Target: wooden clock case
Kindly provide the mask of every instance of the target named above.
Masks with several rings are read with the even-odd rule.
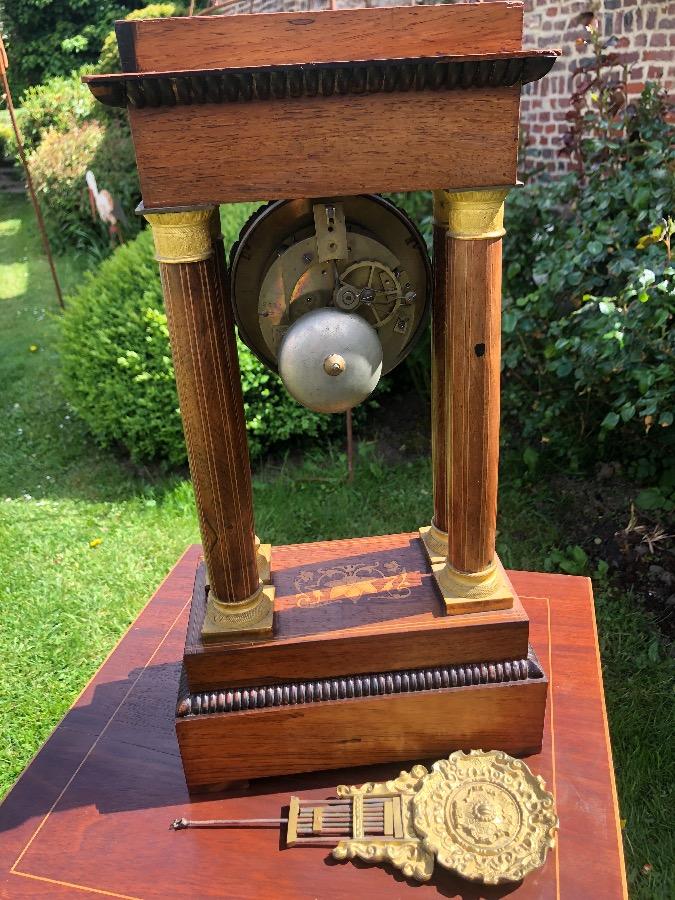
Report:
[[[541,745],[548,680],[529,647],[528,618],[495,553],[499,404],[501,260],[504,198],[516,182],[519,102],[522,85],[546,75],[558,54],[522,48],[522,2],[486,3],[118,22],[116,26],[123,73],[85,78],[98,100],[128,109],[143,195],[143,213],[152,225],[160,269],[205,559],[197,565],[175,726],[189,789],[207,789],[250,778],[369,763],[447,755],[451,749],[498,748],[513,754],[534,753]],[[247,200],[336,197],[377,192],[434,190],[434,293],[432,326],[434,517],[419,533],[300,545],[272,550],[255,538],[250,470],[227,265],[219,229],[218,204]]]

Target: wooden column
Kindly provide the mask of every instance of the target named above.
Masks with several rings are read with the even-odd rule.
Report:
[[[434,191],[433,198],[434,219],[433,232],[434,289],[432,310],[431,371],[431,436],[433,480],[433,517],[430,525],[418,529],[431,565],[443,563],[447,556],[448,525],[447,520],[447,488],[446,471],[447,439],[445,386],[447,314],[447,267],[445,209],[443,191]]]
[[[445,339],[438,355],[445,374],[437,380],[445,395],[444,412],[445,443],[442,456],[434,461],[435,483],[446,488],[447,559],[433,568],[449,614],[512,607],[514,594],[495,553],[500,407],[501,295],[501,263],[503,227],[503,205],[508,189],[493,189],[477,191],[437,192],[435,208],[436,228],[445,230],[444,239],[437,235],[437,285],[445,290]],[[435,499],[435,517],[444,501],[439,492]],[[438,297],[436,309],[444,298]]]
[[[232,309],[229,300],[217,207],[210,206],[176,211],[143,211],[153,230],[157,259],[159,263],[177,386],[210,587],[202,633],[205,638],[234,636],[246,632],[272,632],[274,591],[260,579],[254,530],[251,476]]]
[[[218,280],[222,287],[223,300],[227,307],[226,313],[229,314],[230,327],[233,327],[233,315],[229,312],[231,307],[229,297],[229,275],[218,207],[215,207],[211,218],[212,241]],[[256,534],[255,540],[257,567],[260,578],[264,584],[271,584],[272,580],[271,571],[271,544],[267,543],[263,544]],[[248,454],[248,444],[246,444],[246,451]]]

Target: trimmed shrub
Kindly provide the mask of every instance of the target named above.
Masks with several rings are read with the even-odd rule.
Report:
[[[139,231],[140,223],[134,213],[140,194],[131,139],[127,129],[113,122],[106,127],[93,120],[74,125],[64,135],[53,129],[48,130],[38,147],[30,156],[29,161],[37,192],[41,199],[47,231],[54,247],[59,252],[73,247],[104,252],[111,246],[107,226],[92,216],[85,176],[87,169],[91,169],[96,176],[99,189],[108,189],[123,211],[120,228],[124,237],[132,237]]]
[[[66,77],[58,76],[50,79],[43,84],[28,89],[23,96],[21,106],[17,114],[25,150],[27,154],[33,152],[38,146],[48,130],[53,130],[61,134],[65,134],[91,117],[96,102],[88,88],[81,81],[81,72],[77,71]]]
[[[159,277],[149,230],[143,232],[132,242],[116,250],[95,272],[89,274],[76,294],[69,298],[63,322],[61,349],[65,387],[70,402],[103,446],[122,445],[135,461],[165,460],[174,465],[184,463],[186,456]],[[238,346],[250,449],[255,456],[274,444],[296,436],[318,436],[341,418],[318,415],[303,408],[289,396],[280,381],[239,342]],[[221,208],[221,221],[226,244],[232,242],[255,205],[241,204]]]

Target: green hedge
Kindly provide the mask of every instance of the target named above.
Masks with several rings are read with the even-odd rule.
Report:
[[[65,388],[69,400],[102,446],[122,445],[136,461],[166,460],[173,465],[184,463],[186,457],[158,273],[149,230],[119,249],[88,276],[79,291],[68,299],[63,324],[61,347]],[[322,416],[304,409],[288,395],[277,376],[271,373],[240,342],[239,354],[250,447],[254,456],[276,443],[298,436],[314,437],[335,426],[336,417]],[[237,238],[241,225],[254,209],[253,203],[222,207],[221,222],[227,244]]]

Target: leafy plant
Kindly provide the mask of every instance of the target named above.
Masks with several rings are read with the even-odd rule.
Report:
[[[21,106],[17,114],[23,142],[27,154],[34,151],[49,129],[53,130],[63,135],[92,117],[95,101],[90,91],[81,81],[81,71],[76,71],[67,76],[56,76],[39,85],[29,88],[23,96]]]
[[[14,133],[9,118],[9,113],[5,110],[0,110],[0,160],[8,159],[14,154]]]
[[[134,460],[164,460],[173,465],[184,463],[186,456],[158,271],[149,230],[144,232],[134,241],[117,249],[98,269],[88,275],[79,291],[69,300],[64,318],[61,350],[65,388],[70,401],[102,446],[123,445]],[[240,343],[238,347],[250,448],[254,456],[275,443],[299,436],[317,436],[343,420],[312,413],[295,402],[286,392],[277,376],[270,372]],[[232,242],[253,208],[253,204],[222,207],[221,223],[227,244]]]
[[[597,15],[595,9],[581,12],[575,23],[584,26],[586,34],[578,38],[575,45],[583,51],[590,50],[591,56],[580,63],[572,73],[575,88],[570,99],[570,109],[567,114],[569,128],[563,139],[561,154],[570,156],[582,182],[588,167],[607,162],[619,163],[612,153],[612,145],[619,146],[624,138],[626,97],[627,67],[621,64],[619,55],[610,51],[617,41],[615,35],[603,40]]]
[[[672,132],[662,94],[654,84],[648,85],[637,103],[625,111],[621,141],[607,136],[602,145],[592,122],[592,138],[578,137],[579,150],[594,162],[584,167],[584,183],[575,173],[555,181],[538,181],[513,194],[507,205],[503,330],[503,408],[505,417],[525,440],[576,469],[602,458],[628,460],[644,457],[663,464],[672,445],[673,393],[675,386],[673,319],[675,312],[675,272],[670,264],[666,239],[645,240],[657,223],[667,223],[673,200],[673,172],[670,164]]]

